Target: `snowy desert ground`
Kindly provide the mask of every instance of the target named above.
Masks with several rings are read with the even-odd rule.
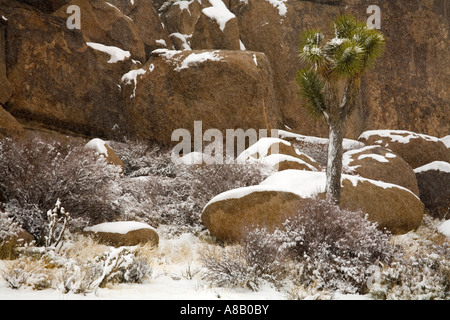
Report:
[[[286,283],[278,289],[269,283],[264,283],[257,292],[244,288],[234,288],[212,287],[201,279],[202,265],[200,260],[201,252],[211,245],[208,240],[203,240],[189,233],[185,233],[175,237],[168,238],[161,237],[158,248],[134,247],[129,247],[130,250],[141,250],[148,259],[152,270],[151,275],[140,284],[109,284],[104,288],[98,288],[92,292],[83,294],[65,293],[61,290],[55,289],[35,290],[29,287],[22,287],[18,289],[11,289],[3,277],[0,277],[0,300],[190,300],[194,301],[205,300],[261,301],[268,300],[291,300],[295,299],[310,300],[372,300],[371,295],[343,294],[337,292],[317,291],[305,290],[291,283]],[[427,227],[423,227],[403,235],[392,237],[392,242],[403,247],[410,252],[418,252],[423,242],[430,241],[424,238],[424,234],[437,233],[450,238],[450,220],[442,222],[438,220],[430,220]],[[112,247],[97,244],[93,244],[87,239],[82,239],[80,243],[86,242],[96,248],[84,247],[80,250],[113,250]],[[0,268],[2,272],[14,261],[0,260]],[[72,241],[68,241],[70,247]],[[165,233],[157,230],[161,234]]]

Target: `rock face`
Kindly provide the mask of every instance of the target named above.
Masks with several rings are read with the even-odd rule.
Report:
[[[11,138],[17,138],[22,136],[24,131],[24,130],[21,124],[8,112],[1,107],[0,108],[0,138],[8,137]]]
[[[395,154],[390,150],[380,146],[368,146],[360,149],[356,149],[351,151],[347,151],[343,156],[343,163],[346,168],[346,173],[357,175],[369,179],[381,181],[394,184],[405,187],[418,196],[419,196],[419,190],[415,173],[405,160]]]
[[[430,215],[436,218],[443,219],[448,219],[450,214],[450,163],[442,161],[436,161],[415,169],[414,171],[416,175],[420,192],[420,197]]]
[[[155,246],[157,246],[159,242],[159,237],[155,230],[147,224],[130,221],[123,221],[121,222],[111,222],[99,224],[94,226],[85,228],[84,232],[89,235],[93,236],[96,240],[102,243],[116,247],[125,246],[132,246],[149,243]]]
[[[189,118],[205,119],[209,128],[222,128],[224,121],[219,117],[236,111],[236,106],[230,103],[231,96],[250,112],[248,117],[234,117],[233,127],[227,123],[228,128],[262,127],[260,120],[248,122],[249,117],[255,118],[255,104],[259,101],[259,118],[264,117],[281,129],[286,125],[296,132],[312,136],[327,136],[328,130],[324,122],[311,120],[297,95],[296,73],[301,67],[297,52],[300,32],[312,28],[327,31],[332,18],[350,12],[362,21],[368,18],[366,2],[359,0],[324,1],[208,0],[162,1],[95,0],[0,0],[0,13],[5,19],[0,19],[0,80],[4,84],[0,90],[0,105],[27,126],[35,125],[94,137],[113,138],[147,138],[167,143],[167,128],[179,127],[178,115],[182,116],[188,112],[179,107],[184,101],[193,113]],[[449,134],[449,94],[448,90],[450,58],[448,47],[449,26],[446,1],[383,1],[379,4],[382,14],[381,29],[387,40],[386,52],[373,71],[363,78],[361,100],[349,124],[347,137],[355,139],[363,131],[382,128],[404,129],[440,137]],[[203,76],[198,72],[190,77],[159,67],[163,65],[152,52],[158,48],[192,50],[219,50],[237,63],[218,64],[205,62]],[[135,122],[130,124],[129,88],[122,90],[121,77],[131,71],[152,66],[158,68],[158,78],[163,84],[153,84],[152,95],[138,92],[142,111],[143,98],[149,107]],[[111,65],[104,61],[105,55],[87,46],[85,42],[94,42],[131,52],[127,62]],[[81,11],[81,30],[69,30],[66,26],[68,5],[77,5]],[[255,53],[259,72],[252,71],[242,60],[247,49],[248,59]],[[214,97],[220,110],[217,116],[212,116],[209,107],[199,110],[203,106],[210,106]],[[228,89],[222,95],[214,94],[209,98],[203,96],[205,92],[217,92],[219,87]],[[157,110],[167,115],[163,125]],[[167,108],[168,101],[176,103],[174,108]],[[188,50],[175,57],[189,55]],[[157,92],[157,86],[166,91]],[[186,95],[185,102],[179,95]]]
[[[186,129],[193,135],[194,121],[202,121],[203,129],[216,128],[226,137],[226,129],[269,129],[278,127],[281,122],[281,116],[275,104],[273,88],[271,84],[271,69],[265,54],[239,51],[187,51],[161,50],[140,69],[132,71],[123,77],[123,85],[126,125],[132,136],[159,141],[166,144],[172,144],[172,133],[177,129]]]
[[[258,227],[265,228],[269,231],[273,231],[277,228],[280,228],[286,219],[296,214],[299,208],[306,200],[293,193],[286,192],[254,187],[249,187],[242,190],[233,190],[227,193],[225,200],[218,201],[212,200],[205,208],[202,214],[202,222],[214,236],[223,241],[230,242],[241,241],[250,230]],[[239,198],[232,198],[238,196],[241,191],[249,193]]]
[[[264,227],[270,230],[281,227],[286,218],[297,213],[299,208],[306,205],[316,197],[324,197],[326,177],[324,172],[314,172],[299,170],[286,170],[274,174],[257,186],[237,189],[228,191],[213,198],[205,207],[202,214],[202,221],[212,234],[220,239],[233,242],[241,240],[244,233],[255,226]],[[420,226],[424,212],[424,205],[417,196],[405,188],[395,185],[354,176],[343,175],[341,195],[341,207],[353,211],[360,211],[364,214],[368,214],[369,221],[376,222],[381,230],[386,229],[394,234],[403,234]]]
[[[348,179],[344,179],[342,183],[343,186],[341,196],[341,207],[353,211],[361,210],[364,213],[368,213],[368,219],[377,223],[380,230],[385,228],[393,234],[404,234],[419,227],[422,222],[424,211],[424,205],[417,196],[408,190],[392,184],[373,182],[376,180],[361,180],[354,184],[354,180]]]
[[[94,50],[87,46],[79,30],[70,31],[66,28],[65,21],[50,15],[46,15],[10,0],[0,1],[2,12],[8,19],[7,37],[8,41],[8,50],[6,56],[9,81],[13,90],[11,97],[6,104],[6,108],[12,115],[32,124],[37,123],[54,129],[63,131],[67,130],[88,135],[99,136],[114,136],[113,127],[120,122],[119,110],[120,92],[116,82],[107,74],[99,68]]]
[[[372,130],[362,133],[358,140],[363,142],[368,145],[380,145],[391,150],[402,157],[413,169],[434,161],[450,161],[450,151],[441,140],[435,137],[408,131],[400,130]]]

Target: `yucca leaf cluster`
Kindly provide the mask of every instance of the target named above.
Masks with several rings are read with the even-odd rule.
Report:
[[[299,57],[307,66],[299,71],[297,75],[297,82],[300,87],[300,94],[306,100],[308,110],[311,114],[316,116],[320,115],[331,116],[333,110],[338,111],[340,107],[354,108],[348,105],[349,100],[347,95],[347,101],[343,101],[343,97],[338,97],[337,90],[339,83],[345,83],[346,93],[352,90],[349,86],[358,86],[358,80],[364,72],[374,67],[376,60],[382,55],[385,44],[385,39],[381,32],[375,29],[371,29],[364,23],[357,20],[352,16],[344,15],[335,19],[332,24],[335,37],[325,42],[325,36],[320,30],[307,30],[301,36],[299,51]],[[350,112],[345,112],[346,116]]]

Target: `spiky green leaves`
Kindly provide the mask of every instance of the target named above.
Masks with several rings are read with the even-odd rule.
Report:
[[[299,52],[299,56],[301,60],[309,65],[311,69],[318,73],[323,77],[325,81],[333,81],[343,78],[351,78],[360,75],[368,68],[372,68],[377,58],[379,58],[383,51],[385,43],[383,35],[378,31],[374,29],[370,29],[363,23],[358,21],[351,16],[342,16],[335,19],[333,22],[335,37],[322,46],[321,45],[324,39],[323,34],[316,30],[307,31],[302,35]]]
[[[324,85],[316,73],[310,70],[306,69],[301,69],[297,74],[296,80],[300,88],[299,94],[306,99],[307,103],[307,109],[310,114],[315,117],[321,116],[325,109],[325,104],[323,95],[323,91]]]

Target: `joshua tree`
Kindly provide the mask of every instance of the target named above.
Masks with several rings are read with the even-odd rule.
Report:
[[[308,112],[313,116],[324,116],[329,128],[329,139],[326,182],[326,189],[327,199],[340,203],[340,197],[342,162],[343,149],[342,144],[345,132],[346,122],[355,108],[360,91],[361,78],[364,72],[373,67],[377,58],[381,56],[385,43],[383,35],[377,30],[368,28],[365,23],[357,21],[354,17],[346,15],[336,18],[333,23],[335,37],[324,44],[324,34],[316,30],[308,30],[302,34],[299,50],[299,58],[309,66],[299,71],[296,80],[300,87],[300,96],[306,99]]]

